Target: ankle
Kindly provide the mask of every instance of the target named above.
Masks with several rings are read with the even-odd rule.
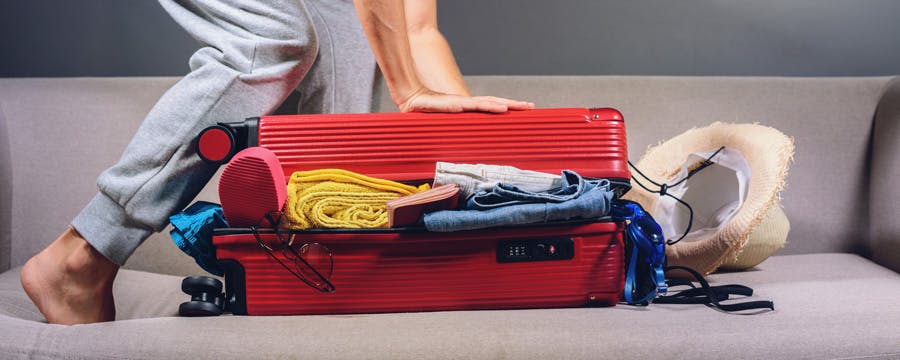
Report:
[[[100,283],[111,282],[118,270],[118,265],[108,259],[95,249],[76,231],[70,227],[66,232],[61,235],[59,241],[63,243],[68,251],[64,255],[61,263],[66,274],[76,280],[83,280],[95,283]]]

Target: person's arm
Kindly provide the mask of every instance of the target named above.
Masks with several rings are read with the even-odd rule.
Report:
[[[407,30],[413,59],[417,74],[425,86],[436,91],[450,94],[470,96],[470,92],[464,81],[451,49],[443,34],[439,30],[437,20],[437,0],[405,0],[405,9],[407,24]]]
[[[454,95],[438,92],[426,86],[418,76],[410,47],[404,4],[404,0],[354,0],[361,23],[379,66],[383,73],[393,100],[403,112],[417,111],[428,112],[451,112],[474,111],[500,112],[533,108],[534,104],[525,102],[486,96],[473,97],[464,95]]]

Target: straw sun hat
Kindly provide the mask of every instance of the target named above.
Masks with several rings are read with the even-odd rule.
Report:
[[[661,190],[634,173],[632,190],[624,197],[637,202],[659,222],[667,240],[677,240],[691,222],[691,230],[682,241],[666,248],[668,264],[688,266],[704,274],[711,273],[717,269],[740,270],[755,266],[784,246],[790,225],[779,203],[779,193],[783,187],[794,149],[793,140],[776,129],[756,124],[736,124],[714,123],[706,127],[692,129],[648,150],[635,166],[651,180],[659,184],[675,184],[696,169],[703,167],[677,186],[666,187],[666,192],[687,202],[695,212],[691,221],[688,209],[670,197],[647,191],[634,182],[639,181],[652,190]],[[702,165],[709,157],[712,164]]]

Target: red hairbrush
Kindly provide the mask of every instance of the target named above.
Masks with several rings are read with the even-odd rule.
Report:
[[[219,182],[219,196],[225,218],[230,227],[248,227],[257,225],[271,212],[281,210],[285,202],[287,193],[284,173],[279,161],[273,151],[260,147],[251,147],[238,152],[225,167]]]

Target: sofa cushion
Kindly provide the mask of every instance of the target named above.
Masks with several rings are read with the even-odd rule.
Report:
[[[258,358],[262,357],[355,358],[585,358],[723,358],[736,359],[884,357],[900,357],[900,306],[900,275],[855,255],[843,254],[814,254],[771,257],[752,271],[715,274],[708,278],[715,284],[740,283],[756,289],[756,298],[773,300],[777,310],[748,316],[727,314],[699,305],[653,305],[646,307],[579,308],[502,311],[473,311],[317,316],[181,318],[173,316],[178,304],[188,298],[179,292],[180,277],[122,270],[115,285],[119,321],[71,327],[42,324],[18,284],[17,269],[0,275],[0,353],[34,357],[169,358]]]

